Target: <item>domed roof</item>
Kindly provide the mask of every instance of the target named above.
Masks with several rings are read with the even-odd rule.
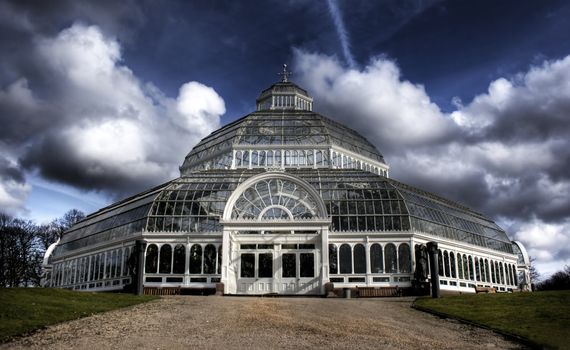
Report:
[[[387,169],[386,163],[381,153],[364,137],[355,131],[343,125],[312,111],[312,98],[308,95],[307,91],[288,81],[283,81],[274,84],[266,90],[262,91],[257,100],[257,111],[246,116],[215,131],[198,143],[185,158],[184,162],[180,169],[182,175],[193,171],[216,168],[232,168],[228,162],[233,158],[233,151],[255,149],[274,150],[279,149],[283,150],[294,149],[320,150],[327,155],[332,154],[333,150],[354,157],[354,161],[366,162]],[[210,162],[205,166],[205,162]]]

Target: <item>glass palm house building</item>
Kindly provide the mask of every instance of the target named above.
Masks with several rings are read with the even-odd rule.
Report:
[[[425,258],[426,243],[437,242],[439,286],[443,292],[474,292],[476,286],[493,287],[502,292],[529,288],[528,256],[522,244],[510,240],[504,230],[487,217],[460,204],[390,178],[388,165],[383,156],[370,142],[353,130],[312,111],[313,100],[306,91],[288,80],[285,73],[283,80],[262,91],[256,102],[256,111],[211,133],[189,152],[180,168],[180,177],[95,212],[73,226],[49,248],[44,259],[46,286],[81,290],[112,291],[136,284],[145,291],[175,292],[216,290],[225,294],[245,294],[324,295],[327,288],[410,289],[418,282],[430,282],[430,267]]]

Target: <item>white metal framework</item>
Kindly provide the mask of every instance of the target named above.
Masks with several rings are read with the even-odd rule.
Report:
[[[132,283],[137,260],[134,247],[136,240],[144,240],[146,247],[142,253],[142,280],[145,287],[203,289],[222,285],[225,294],[323,294],[325,284],[330,282],[339,287],[409,287],[425,280],[425,272],[431,268],[422,255],[428,242],[437,242],[439,246],[439,280],[442,289],[459,292],[473,292],[475,286],[494,287],[501,291],[528,288],[528,256],[520,242],[511,242],[505,232],[490,219],[460,204],[389,178],[388,167],[382,155],[369,141],[353,130],[312,111],[312,100],[306,91],[289,81],[282,81],[263,91],[258,99],[255,112],[223,127],[205,138],[189,152],[180,168],[181,176],[167,183],[102,209],[73,226],[45,255],[46,285],[81,290],[118,290]]]

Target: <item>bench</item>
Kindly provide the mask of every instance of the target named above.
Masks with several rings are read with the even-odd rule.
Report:
[[[147,295],[180,295],[180,287],[163,287],[165,288],[157,287],[144,287],[144,294]]]
[[[396,287],[357,287],[359,297],[397,297],[402,296],[402,291],[399,287],[395,286]]]

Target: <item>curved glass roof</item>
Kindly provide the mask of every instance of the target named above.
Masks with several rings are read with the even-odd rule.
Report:
[[[385,163],[383,156],[368,140],[353,130],[314,112],[289,110],[261,111],[255,112],[224,127],[214,132],[198,143],[186,157],[181,169],[182,176],[189,173],[200,163],[223,154],[231,153],[231,149],[268,148],[293,149],[300,146],[306,146],[322,148],[328,148],[336,146],[381,163]]]
[[[351,169],[292,169],[285,172],[310,183],[321,196],[331,221],[331,234],[338,232],[365,232],[369,234],[381,234],[385,232],[415,231],[489,248],[513,254],[512,245],[505,232],[492,221],[482,215],[459,204],[397,181],[361,170]],[[71,228],[64,236],[55,252],[54,256],[73,250],[152,232],[156,234],[171,232],[222,233],[221,220],[227,201],[235,189],[248,178],[266,172],[261,169],[239,169],[235,170],[214,170],[192,173],[91,215]],[[252,214],[261,214],[264,209],[260,203],[265,203],[264,198],[256,198],[256,191],[249,191],[243,199],[258,207]],[[267,215],[283,216],[283,207],[294,213],[294,208],[283,205]],[[299,212],[300,218],[306,212],[310,212],[315,204],[305,204],[307,208]],[[245,213],[253,206],[245,206],[239,210]],[[291,188],[284,196],[294,196]],[[281,199],[276,196],[277,205]]]

